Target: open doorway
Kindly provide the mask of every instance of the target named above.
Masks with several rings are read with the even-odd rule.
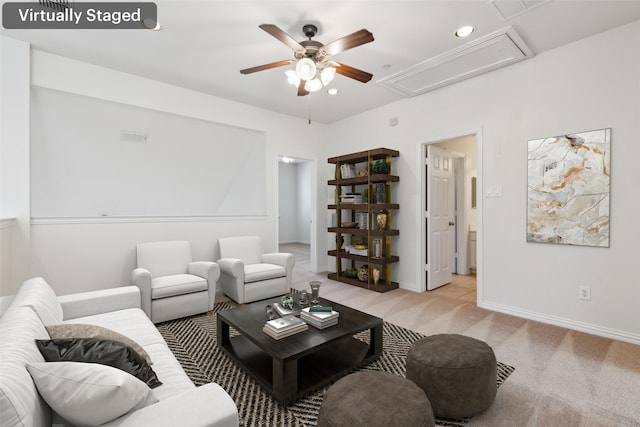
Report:
[[[420,263],[421,291],[432,290],[452,282],[456,275],[468,275],[477,272],[476,230],[479,224],[478,206],[476,198],[476,185],[480,166],[478,157],[479,139],[479,131],[460,135],[434,139],[420,144],[421,167],[422,171],[421,202],[421,222]]]
[[[283,156],[279,156],[278,161],[278,245],[280,251],[293,253],[296,257],[296,266],[306,266],[310,271],[314,271],[315,249],[315,230],[313,216],[315,201],[315,195],[313,181],[313,168],[314,162],[310,160]]]

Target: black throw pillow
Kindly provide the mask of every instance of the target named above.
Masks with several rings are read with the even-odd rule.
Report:
[[[154,388],[162,384],[158,379],[155,373],[143,357],[138,354],[133,348],[119,341],[90,338],[69,338],[70,339],[35,340],[39,350],[47,362],[74,362],[97,363],[117,368],[134,376],[147,384],[150,388]]]

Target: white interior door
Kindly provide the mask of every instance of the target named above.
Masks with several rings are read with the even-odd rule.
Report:
[[[454,168],[452,156],[445,150],[428,144],[426,160],[426,176],[427,190],[425,212],[425,216],[427,224],[426,241],[426,263],[427,289],[431,290],[451,282],[452,276],[455,230]]]

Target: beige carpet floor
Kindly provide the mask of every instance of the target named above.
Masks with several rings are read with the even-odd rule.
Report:
[[[321,280],[321,296],[380,317],[387,321],[426,335],[441,333],[458,333],[484,340],[493,347],[498,360],[515,367],[515,371],[500,389],[493,405],[486,411],[472,418],[468,426],[551,427],[605,427],[640,426],[640,346],[591,335],[537,322],[485,310],[476,306],[475,276],[455,276],[454,282],[434,291],[419,293],[399,289],[382,294],[327,279],[326,274],[315,274],[309,271],[308,245],[286,244],[280,250],[296,253],[293,286],[301,289],[311,280]]]

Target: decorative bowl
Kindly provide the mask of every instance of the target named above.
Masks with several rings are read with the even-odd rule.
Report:
[[[341,224],[343,228],[353,228],[357,227],[358,223],[356,222],[342,222],[342,224]]]

